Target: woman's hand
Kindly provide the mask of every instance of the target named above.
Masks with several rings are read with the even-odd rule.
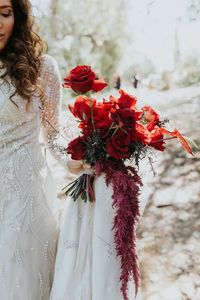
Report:
[[[69,160],[68,163],[68,167],[70,172],[74,174],[76,174],[80,173],[83,169],[83,161],[81,160]]]
[[[86,163],[81,160],[69,160],[68,163],[68,168],[71,173],[75,174],[75,175],[80,173],[80,172],[84,170],[87,171],[91,170],[91,168],[92,168],[90,164]]]

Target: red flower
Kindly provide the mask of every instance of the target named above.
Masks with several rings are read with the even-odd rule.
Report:
[[[119,97],[117,101],[119,108],[125,109],[123,108],[131,108],[135,107],[136,103],[137,103],[137,99],[134,97],[125,92],[126,91],[120,90],[119,92],[121,96],[120,95],[120,99]]]
[[[79,137],[70,142],[66,150],[68,154],[71,154],[71,158],[74,160],[83,160],[85,155],[85,147],[83,142],[85,139],[85,137]]]
[[[95,79],[92,87],[92,90],[96,92],[100,91],[106,87],[107,85],[107,83],[102,79],[96,79],[96,81]]]
[[[93,107],[93,116],[95,129],[109,128],[111,126],[112,122],[109,116],[109,112],[104,109],[105,108],[101,106],[103,105],[97,105]]]
[[[148,124],[147,125],[147,129],[150,131],[152,131],[155,127],[160,122],[160,118],[159,114],[158,114],[153,110],[151,106],[145,106],[142,108],[143,114],[143,116],[145,120]]]
[[[163,135],[160,131],[160,128],[156,128],[150,132],[150,136],[151,140],[149,144],[149,146],[150,146],[158,150],[163,151],[164,151],[165,147],[165,143],[163,139]]]
[[[74,106],[69,106],[69,108],[73,115],[81,121],[79,128],[83,129],[84,134],[87,132],[89,135],[93,130],[93,121],[95,129],[109,128],[111,126],[112,122],[110,118],[109,117],[109,113],[105,108],[104,110],[104,105],[101,103],[97,104],[95,99],[90,99],[86,97],[79,96],[76,100]]]
[[[159,114],[158,114],[153,110],[151,106],[145,106],[142,108],[143,114],[144,118],[145,116],[146,121],[150,122],[154,122],[155,123],[160,121],[160,117]]]
[[[133,109],[127,108],[123,108],[125,109],[118,108],[120,109],[116,109],[116,111],[112,113],[111,114],[111,118],[117,125],[121,127],[124,126],[133,127],[138,120],[140,119],[141,113]]]
[[[82,65],[84,66],[78,66],[71,70],[69,74],[64,78],[64,82],[63,87],[67,88],[71,88],[74,91],[78,93],[84,93],[88,92],[92,90],[96,92],[101,90],[107,86],[107,83],[103,80],[95,80],[96,76],[96,75],[92,70],[90,66]]]
[[[107,146],[107,153],[112,157],[116,159],[129,158],[130,158],[131,155],[129,147],[131,143],[131,138],[129,134],[127,134],[123,131],[119,130],[111,139],[108,143]]]
[[[80,119],[81,120],[86,121],[91,118],[91,111],[90,104],[92,100],[92,105],[94,105],[96,104],[96,100],[94,99],[90,99],[86,97],[78,96],[80,97],[77,97],[73,106],[69,105],[69,108],[72,113],[75,117]]]
[[[115,97],[111,96],[110,97],[109,101],[108,101],[105,99],[103,99],[103,101],[102,105],[106,111],[114,112],[116,110],[117,100]]]
[[[192,155],[193,155],[192,149],[191,148],[185,139],[177,129],[173,129],[175,130],[172,132],[171,132],[164,128],[160,128],[160,132],[163,134],[166,134],[171,136],[174,137],[178,138],[178,139],[182,145],[185,150]]]
[[[149,144],[151,140],[149,132],[146,127],[141,124],[136,123],[135,128],[134,126],[134,131],[132,133],[132,139],[133,143],[135,141],[139,141],[144,144]]]

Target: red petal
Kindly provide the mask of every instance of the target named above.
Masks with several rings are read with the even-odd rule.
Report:
[[[173,137],[177,137],[185,150],[192,155],[194,155],[191,148],[188,143],[185,139],[177,129],[173,129],[175,130],[172,132],[171,132],[164,128],[160,128],[160,133],[169,135]]]
[[[118,103],[121,108],[134,108],[136,105],[137,101],[136,97],[135,97],[131,95],[130,95],[123,90],[121,89],[119,90],[120,98],[118,99]]]
[[[174,135],[175,133],[177,137],[185,150],[192,155],[194,155],[191,148],[188,143],[185,139],[177,129],[174,129]]]
[[[103,89],[108,85],[103,79],[98,79],[100,80],[94,80],[94,82],[92,88],[93,91],[97,92]]]

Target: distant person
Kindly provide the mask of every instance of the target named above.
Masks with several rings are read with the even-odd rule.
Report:
[[[134,74],[133,81],[133,85],[135,89],[137,89],[139,80],[137,73],[135,76]]]
[[[119,90],[121,86],[121,80],[120,76],[117,76],[116,78],[116,82],[114,88],[118,89]]]

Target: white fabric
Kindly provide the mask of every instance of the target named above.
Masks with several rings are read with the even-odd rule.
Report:
[[[50,186],[47,166],[39,143],[39,132],[42,126],[47,145],[51,150],[54,156],[66,167],[67,159],[58,149],[57,142],[57,136],[54,131],[49,125],[47,121],[51,122],[58,130],[60,106],[60,95],[61,85],[57,65],[53,59],[48,56],[44,56],[41,72],[46,96],[42,110],[43,123],[41,127],[40,111],[41,104],[39,98],[34,96],[28,112],[26,108],[27,101],[16,95],[11,99],[19,106],[14,105],[9,98],[13,94],[14,88],[7,77],[6,80],[0,79],[1,86],[0,87],[0,299],[5,300],[48,300],[53,279],[54,267],[58,235],[58,226],[49,204],[56,200],[49,197],[55,197]]]
[[[69,197],[66,201],[66,205],[62,223],[57,255],[54,281],[50,300],[124,300],[120,291],[120,261],[116,256],[116,252],[114,243],[112,230],[113,224],[114,211],[112,207],[112,188],[106,186],[103,174],[95,180],[95,187],[96,203],[85,202],[79,199],[75,202]],[[130,281],[129,288],[129,300],[134,300],[134,283]],[[141,294],[135,299],[141,300]]]

